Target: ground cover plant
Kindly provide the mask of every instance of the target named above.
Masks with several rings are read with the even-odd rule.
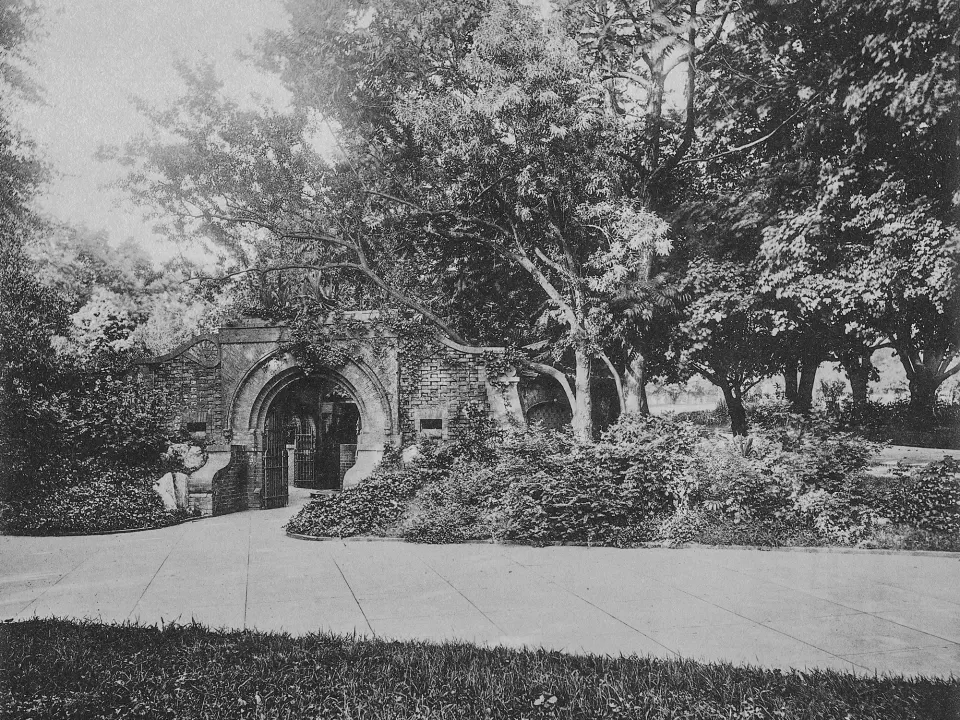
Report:
[[[0,531],[17,534],[55,535],[60,534],[84,534],[166,526],[184,520],[188,515],[184,510],[168,511],[153,487],[155,480],[166,472],[179,469],[165,454],[171,438],[165,424],[166,406],[160,394],[128,377],[106,373],[82,373],[76,372],[57,401],[56,412],[46,428],[46,443],[42,453],[33,458],[35,465],[29,482],[9,483],[0,503]]]
[[[960,686],[955,680],[891,677],[861,677],[829,670],[789,672],[688,661],[629,657],[568,656],[558,652],[483,648],[463,643],[394,642],[323,634],[300,637],[244,631],[212,631],[197,625],[167,625],[163,629],[53,620],[33,620],[0,626],[0,715],[11,719],[74,718],[328,718],[704,718],[849,718],[887,720],[955,718],[960,710]]]
[[[162,527],[180,522],[188,517],[187,511],[167,511],[159,495],[152,489],[156,470],[150,467],[106,466],[92,463],[89,467],[74,471],[82,474],[58,478],[56,487],[28,495],[11,504],[5,524],[6,530],[11,533],[37,535],[85,534],[133,529]]]
[[[595,443],[579,443],[570,433],[520,428],[495,434],[468,428],[456,442],[429,444],[416,460],[403,464],[397,456],[383,465],[371,479],[336,496],[309,503],[288,525],[288,531],[309,535],[344,536],[369,534],[395,536],[418,542],[502,541],[533,544],[572,543],[624,546],[651,543],[674,545],[689,543],[789,546],[835,545],[903,549],[960,550],[960,466],[950,459],[917,467],[901,466],[880,477],[866,471],[878,446],[817,419],[791,416],[789,422],[772,412],[753,436],[732,438],[674,419],[627,415]]]

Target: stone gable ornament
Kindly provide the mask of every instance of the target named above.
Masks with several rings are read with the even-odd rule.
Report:
[[[220,355],[219,346],[214,342],[208,339],[204,339],[192,346],[186,353],[189,357],[200,365],[207,368],[214,368],[220,363]]]

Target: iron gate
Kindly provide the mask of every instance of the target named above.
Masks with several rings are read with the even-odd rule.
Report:
[[[288,502],[288,461],[284,429],[282,419],[279,414],[273,412],[268,414],[264,430],[264,474],[261,507],[265,509],[284,507]]]
[[[294,486],[304,488],[316,488],[317,479],[316,437],[314,433],[301,434],[297,433],[295,437],[294,464]]]

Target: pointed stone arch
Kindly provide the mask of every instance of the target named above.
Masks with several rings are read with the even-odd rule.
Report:
[[[397,439],[397,412],[383,383],[375,371],[360,360],[352,359],[339,368],[325,368],[316,374],[331,381],[357,404],[361,419],[361,429],[357,443],[357,462],[344,479],[344,486],[354,484],[370,474],[382,458],[385,447]],[[233,443],[247,446],[254,454],[262,451],[263,433],[267,415],[272,403],[283,390],[294,383],[308,378],[303,364],[291,353],[280,350],[268,354],[253,364],[240,380],[227,414]]]

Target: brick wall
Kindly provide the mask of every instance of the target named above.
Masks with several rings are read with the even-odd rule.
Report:
[[[168,423],[170,430],[176,433],[186,431],[188,423],[206,423],[206,441],[217,442],[224,427],[220,367],[206,368],[184,355],[150,367],[153,386],[160,390],[170,403],[171,413]]]
[[[465,403],[475,401],[488,406],[486,388],[481,374],[484,364],[482,356],[462,353],[438,343],[428,348],[408,348],[402,344],[400,348],[400,427],[404,442],[415,439],[418,431],[418,421],[423,418],[443,418],[444,436],[455,437],[460,419],[460,409]]]
[[[245,446],[239,445],[231,445],[231,458],[229,464],[214,475],[212,489],[212,514],[216,516],[248,509],[248,485],[249,467],[248,452]]]

